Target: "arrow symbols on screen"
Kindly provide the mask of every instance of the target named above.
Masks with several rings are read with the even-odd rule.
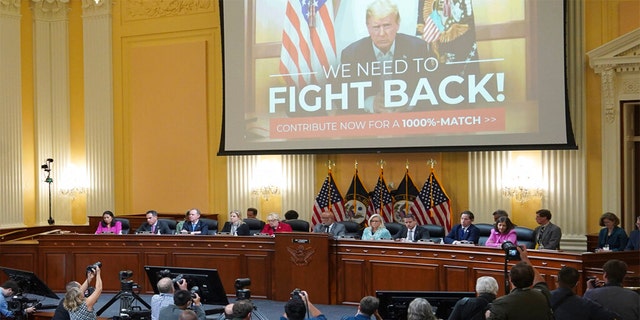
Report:
[[[485,117],[484,120],[485,124],[487,122],[496,122],[497,119],[494,117]]]

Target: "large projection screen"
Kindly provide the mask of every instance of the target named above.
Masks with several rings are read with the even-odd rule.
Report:
[[[231,154],[450,151],[539,149],[576,149],[566,102],[564,2],[559,0],[221,0],[224,71],[224,118],[220,155]]]

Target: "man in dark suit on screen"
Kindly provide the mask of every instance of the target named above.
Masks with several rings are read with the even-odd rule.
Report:
[[[370,81],[370,85],[364,85],[364,102],[359,96],[359,92],[352,87],[349,91],[349,110],[363,109],[371,113],[411,110],[413,107],[408,105],[421,75],[426,77],[425,65],[436,59],[427,59],[433,56],[429,52],[428,45],[425,41],[417,37],[399,33],[400,15],[396,4],[388,0],[377,0],[370,4],[366,12],[366,20],[369,36],[352,43],[341,52],[341,64],[350,70],[347,77],[340,78],[343,82],[356,83],[362,83]],[[384,83],[389,80],[397,80],[407,85],[404,91],[410,100],[400,106],[384,105]],[[392,101],[398,100],[398,96],[392,95]],[[394,85],[391,90],[400,89]]]

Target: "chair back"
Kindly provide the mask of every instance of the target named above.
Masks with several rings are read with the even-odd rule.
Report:
[[[438,242],[443,238],[445,237],[445,229],[444,227],[439,225],[428,224],[426,225],[422,225],[422,228],[423,227],[429,231],[430,239],[431,237],[434,241],[439,240],[436,242]]]
[[[158,221],[161,221],[165,223],[171,231],[171,234],[175,234],[176,232],[177,221],[170,219],[159,218]]]
[[[476,223],[478,224],[474,224],[479,230],[479,237],[478,244],[476,245],[483,246],[484,246],[489,237],[491,233],[491,232],[494,228],[493,224],[483,223]]]
[[[250,235],[254,235],[260,233],[264,227],[266,223],[264,221],[257,219],[250,218],[246,218],[242,220],[249,226],[250,234]]]
[[[396,222],[388,222],[390,223],[385,223],[385,226],[390,233],[392,237],[401,231],[404,225],[400,223]]]
[[[209,235],[213,235],[217,234],[218,230],[218,221],[214,219],[204,218],[200,218],[200,222],[201,221],[207,225],[208,229],[208,233]]]
[[[514,230],[516,231],[518,245],[523,245],[528,249],[534,249],[536,244],[536,242],[534,238],[534,230],[525,227],[517,226],[516,226]]]
[[[307,221],[299,219],[292,219],[283,221],[291,226],[293,231],[302,232],[309,232],[310,230],[310,225]]]
[[[345,226],[345,237],[361,238],[362,234],[361,226],[357,222],[351,221],[339,221],[341,222],[336,222],[342,224]]]
[[[122,234],[128,234],[130,231],[130,224],[129,219],[123,218],[116,218],[113,220],[118,221],[121,223],[121,228]]]

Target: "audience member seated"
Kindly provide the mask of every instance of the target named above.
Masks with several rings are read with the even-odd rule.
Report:
[[[206,316],[200,301],[201,300],[200,296],[196,293],[194,293],[195,298],[192,298],[190,291],[184,290],[179,290],[174,293],[173,297],[174,303],[167,306],[161,309],[159,315],[159,320],[178,320],[183,311],[189,308],[194,311],[197,315],[199,320],[206,320]]]
[[[640,250],[640,215],[636,217],[635,228],[629,235],[629,239],[625,248],[626,251]]]
[[[173,303],[173,299],[175,291],[173,282],[171,278],[167,277],[162,277],[157,283],[158,294],[154,294],[151,298],[151,320],[158,320],[161,309]],[[177,284],[180,290],[187,290],[188,285],[185,279],[180,280]]]
[[[449,233],[444,239],[444,243],[449,244],[459,244],[462,242],[468,242],[478,244],[479,236],[479,229],[473,224],[474,218],[474,214],[470,211],[463,211],[460,215],[460,224],[455,225]]]
[[[597,302],[605,308],[618,314],[620,319],[640,319],[640,295],[629,289],[621,287],[628,269],[627,265],[624,261],[613,259],[606,262],[603,266],[603,277],[604,281],[597,279],[590,279],[587,283],[587,289],[582,297]]]
[[[517,247],[522,260],[512,267],[509,274],[509,278],[510,282],[514,288],[510,293],[495,300],[491,303],[490,308],[486,314],[487,319],[537,319],[535,320],[553,319],[553,315],[550,303],[550,294],[547,284],[541,274],[533,266],[528,258],[526,247]],[[501,217],[499,220],[507,217]]]
[[[284,218],[285,216],[285,220],[291,220],[298,219],[299,217],[299,215],[297,211],[293,210],[289,210],[285,213]]]
[[[479,230],[479,234],[478,245],[480,246],[484,246],[490,235],[494,227],[494,225],[493,224],[485,223],[477,223],[479,224],[474,224],[478,229]]]
[[[503,242],[508,241],[512,242],[515,245],[517,245],[517,235],[514,229],[515,227],[509,218],[502,216],[497,221],[491,233],[490,237],[486,240],[485,246],[501,248]]]
[[[288,319],[291,320],[302,320],[306,319],[313,320],[326,320],[326,317],[322,314],[320,310],[315,307],[310,300],[308,295],[306,291],[300,291],[298,295],[288,300],[284,307],[286,313],[279,319],[284,320]],[[310,317],[307,318],[307,307],[309,312]]]
[[[234,236],[246,236],[250,235],[249,227],[241,218],[241,214],[238,210],[234,210],[229,213],[229,217],[230,221],[225,224],[221,232],[228,233]]]
[[[346,229],[344,225],[339,223],[335,223],[335,217],[333,212],[325,211],[321,213],[321,223],[315,226],[313,232],[320,233],[327,233],[331,234],[334,238],[341,237],[345,236]]]
[[[276,233],[285,232],[292,232],[291,226],[285,223],[281,223],[278,214],[274,212],[275,213],[270,213],[267,217],[267,223],[264,227],[261,233],[266,234],[273,236],[275,232]]]
[[[374,214],[369,218],[368,223],[369,227],[365,228],[362,235],[361,240],[375,240],[388,239],[392,239],[390,232],[386,228],[382,218],[379,214]]]
[[[248,208],[246,213],[247,217],[247,219],[258,219],[258,210],[255,208]]]
[[[409,305],[407,311],[407,320],[438,320],[436,317],[431,305],[426,299],[422,298],[415,298]]]
[[[109,233],[114,234],[122,234],[122,224],[120,221],[116,221],[113,212],[109,211],[105,211],[102,215],[102,220],[99,224],[96,230],[95,234]]]
[[[562,235],[561,228],[550,222],[552,215],[550,211],[546,209],[541,209],[536,212],[536,216],[535,220],[540,225],[534,229],[533,238],[536,242],[536,249],[560,250],[560,242]]]
[[[582,298],[574,293],[574,289],[580,277],[579,271],[575,268],[564,266],[558,273],[557,283],[559,288],[551,292],[551,298],[550,302],[556,319],[577,320],[611,320],[616,318],[616,314],[609,311],[604,308],[599,304],[590,300]]]
[[[497,281],[493,277],[487,276],[483,276],[477,279],[475,288],[477,297],[473,298],[461,298],[455,305],[452,312],[447,320],[485,320],[485,313],[490,303],[496,299],[499,288]]]
[[[140,233],[163,234],[172,234],[171,230],[165,223],[165,222],[158,219],[158,213],[154,210],[150,210],[146,212],[146,220],[136,231],[136,233]]]
[[[207,227],[207,234],[209,235],[213,235],[217,234],[218,230],[218,221],[214,219],[206,218],[202,218],[200,219]]]
[[[619,227],[620,221],[618,217],[614,213],[606,212],[601,216],[599,224],[600,226],[605,227],[600,230],[598,238],[598,248],[595,252],[608,251],[623,251],[627,244],[628,238],[625,230]]]
[[[499,209],[492,213],[493,219],[494,217],[494,223],[501,217],[508,217],[508,213],[505,210]]]
[[[201,213],[199,209],[194,208],[189,210],[188,216],[188,220],[184,224],[181,230],[181,234],[204,235],[208,235],[208,225],[204,222],[200,220]]]
[[[536,245],[536,239],[534,235],[534,230],[526,227],[519,226],[515,226],[513,230],[517,233],[516,234],[517,241],[519,245],[524,246],[528,249],[535,249]]]
[[[379,303],[379,299],[375,297],[371,296],[364,296],[360,301],[357,312],[355,316],[346,316],[342,317],[342,320],[370,320],[373,315],[377,320],[382,320],[382,319],[378,312]]]
[[[345,229],[344,237],[360,239],[362,235],[363,229],[361,225],[357,222],[349,220],[345,220],[347,221],[341,221],[336,223],[343,225]]]
[[[251,317],[253,309],[253,304],[249,301],[251,300],[239,300],[241,301],[237,301],[233,304],[232,311],[232,318],[235,320],[247,320],[251,319]]]
[[[430,235],[427,229],[417,225],[417,221],[416,217],[412,214],[408,214],[403,218],[404,222],[404,225],[402,229],[391,238],[397,241],[416,242],[419,240],[426,240],[430,239]]]
[[[302,232],[310,232],[310,225],[308,221],[297,219],[291,219],[283,221],[291,226],[293,231]]]

